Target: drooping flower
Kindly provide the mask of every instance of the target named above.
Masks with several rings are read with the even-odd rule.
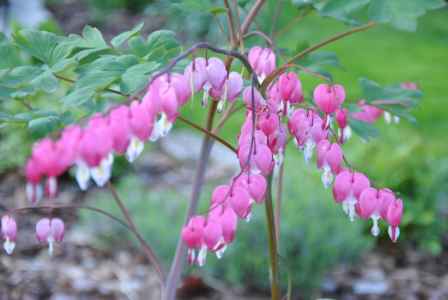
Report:
[[[112,139],[112,145],[113,149],[117,154],[122,155],[126,152],[130,142],[131,131],[130,124],[130,114],[129,109],[126,105],[121,105],[111,110],[108,119],[108,123],[110,128],[110,132]]]
[[[373,223],[371,230],[372,236],[378,236],[380,232],[379,225],[378,227],[378,222],[381,217],[381,210],[382,200],[380,192],[374,188],[371,187],[364,189],[360,195],[359,200],[356,206],[356,209],[359,216],[364,219],[372,219]]]
[[[336,110],[335,116],[336,124],[337,122],[339,128],[338,129],[339,141],[341,144],[348,140],[351,136],[351,129],[349,125],[348,127],[348,113],[349,115],[348,109],[344,108],[342,108]]]
[[[236,72],[232,72],[231,71],[220,90],[213,88],[211,89],[210,93],[213,98],[218,100],[217,112],[221,112],[222,111],[227,101],[231,103],[234,102],[241,92],[243,87],[243,80],[240,74]]]
[[[205,262],[206,248],[203,247],[203,240],[204,234],[205,218],[202,216],[193,216],[188,222],[186,226],[182,229],[182,234],[181,232],[182,239],[189,249],[188,250],[188,261],[191,265],[197,261],[200,266]],[[196,256],[196,251],[199,250],[198,258]]]
[[[370,186],[369,179],[363,173],[344,170],[338,174],[335,178],[333,188],[333,195],[336,202],[342,204],[343,211],[348,215],[350,220],[353,221],[356,214],[355,207],[359,199],[361,192]]]
[[[252,106],[254,106],[254,110],[257,111],[264,105],[265,105],[266,101],[265,100],[256,88],[249,86],[243,90],[243,96],[242,94],[243,101],[246,105],[246,108],[252,110]]]
[[[325,84],[319,84],[315,89],[313,94],[314,102],[323,113],[330,114],[335,112],[345,100],[345,90],[343,86],[337,84],[333,85]]]
[[[280,96],[283,102],[283,112],[286,116],[289,110],[288,108],[290,104],[295,104],[303,102],[304,98],[303,97],[302,85],[296,73],[290,72],[288,73],[283,73],[279,78],[277,83]]]
[[[1,230],[3,239],[5,240],[3,246],[5,250],[8,255],[11,255],[14,250],[17,234],[17,226],[16,222],[13,217],[12,217],[8,215],[4,215],[1,220]]]
[[[384,111],[372,105],[366,104],[365,100],[360,100],[357,105],[361,111],[359,111],[351,113],[352,118],[368,123],[373,123],[376,121],[383,115]]]
[[[79,144],[80,159],[77,163],[76,178],[79,185],[82,190],[86,190],[88,186],[88,183],[91,177],[98,186],[103,186],[109,179],[111,175],[113,160],[113,156],[112,152],[113,148],[113,140],[110,127],[109,127],[106,119],[100,115],[95,115],[90,119],[86,128],[85,129]]]
[[[36,237],[39,242],[44,244],[48,244],[49,250],[49,255],[52,256],[54,249],[54,244],[55,242],[59,243],[63,241],[65,228],[64,227],[64,223],[61,219],[57,218],[53,218],[51,219],[47,218],[43,218],[36,223]]]
[[[243,173],[235,181],[235,185],[240,187],[248,191],[250,195],[252,200],[257,203],[263,203],[267,187],[267,183],[265,177],[259,174],[255,174]]]
[[[272,49],[255,46],[255,47],[251,48],[248,55],[249,62],[258,77],[260,82],[261,82],[275,70],[276,66],[276,58],[275,54]]]
[[[249,193],[246,189],[239,187],[241,186],[234,186],[230,192],[229,199],[229,203],[232,208],[237,215],[242,219],[250,220],[251,207],[252,205],[251,198]]]
[[[132,162],[140,155],[144,148],[144,143],[150,138],[153,128],[154,122],[153,117],[146,109],[143,104],[137,101],[133,101],[130,106],[130,114],[129,123],[131,134],[129,145],[126,151],[126,156],[128,161]]]
[[[333,181],[333,174],[338,174],[341,168],[341,164],[343,160],[343,153],[341,147],[336,143],[331,143],[325,139],[321,140],[317,146],[317,165],[319,169],[323,169],[322,177],[322,181],[325,188],[329,187]]]
[[[396,242],[398,238],[400,233],[399,226],[400,225],[403,212],[403,203],[401,199],[396,199],[390,203],[388,207],[386,216],[386,220],[389,224],[388,231],[388,233],[390,237],[393,242]]]
[[[186,68],[184,72],[184,75],[187,81],[190,85],[190,89],[192,92],[196,92],[200,91],[203,87],[207,80],[206,62],[206,58],[198,57],[193,60]]]
[[[45,191],[46,195],[50,198],[54,198],[57,193],[57,177],[65,171],[66,167],[63,162],[60,158],[63,154],[62,150],[61,145],[53,141],[49,138],[44,138],[35,144],[33,148],[32,154],[32,158],[37,167],[43,175],[47,176],[47,180],[45,186]]]

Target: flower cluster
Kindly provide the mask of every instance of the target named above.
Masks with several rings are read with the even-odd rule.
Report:
[[[34,205],[45,195],[50,198],[55,198],[58,189],[57,178],[73,166],[78,186],[85,191],[92,180],[99,186],[104,186],[110,178],[115,155],[124,155],[132,163],[143,150],[145,141],[154,141],[167,135],[178,116],[180,108],[190,100],[195,93],[203,92],[202,105],[206,106],[210,98],[217,103],[217,111],[223,110],[227,102],[232,103],[241,97],[246,109],[245,120],[237,137],[236,157],[239,161],[241,170],[227,184],[216,187],[212,195],[208,214],[193,216],[182,229],[182,239],[189,248],[188,255],[190,263],[204,264],[207,252],[212,251],[220,258],[227,247],[233,240],[239,219],[250,221],[252,205],[264,202],[268,179],[272,174],[275,167],[282,164],[286,145],[290,137],[304,154],[305,162],[309,162],[316,151],[318,169],[322,170],[322,181],[326,189],[332,185],[335,202],[340,203],[352,221],[356,217],[373,220],[372,234],[379,235],[378,221],[382,219],[388,221],[391,240],[397,241],[403,207],[403,203],[389,189],[374,189],[365,175],[344,166],[345,158],[341,147],[349,137],[348,116],[366,122],[373,122],[385,112],[363,102],[358,103],[361,111],[351,113],[343,106],[346,96],[344,86],[337,84],[320,84],[314,89],[312,102],[306,103],[301,81],[295,72],[285,72],[270,83],[264,96],[253,84],[245,87],[243,78],[239,73],[230,71],[223,61],[216,57],[208,58],[196,57],[185,69],[183,73],[166,73],[156,77],[150,82],[142,100],[115,107],[105,114],[95,114],[86,121],[84,126],[70,125],[63,130],[58,139],[44,138],[36,143],[25,167],[27,197]],[[269,48],[254,47],[249,52],[248,61],[261,82],[276,70],[275,53]],[[63,220],[44,218],[36,224],[36,235],[39,241],[48,244],[51,254],[54,242],[63,240],[64,226]],[[2,218],[2,233],[5,240],[5,250],[10,254],[14,248],[17,232],[17,225],[11,216],[7,215]]]
[[[403,208],[403,203],[388,189],[376,189],[370,186],[368,178],[362,174],[343,167],[344,155],[341,146],[349,136],[348,118],[350,112],[342,106],[346,97],[344,86],[336,84],[321,84],[316,87],[313,94],[314,106],[307,108],[298,107],[304,100],[302,85],[296,74],[291,72],[283,74],[269,86],[266,99],[252,86],[246,87],[241,95],[246,106],[246,118],[238,138],[238,150],[237,154],[242,171],[231,179],[229,184],[216,187],[212,195],[207,215],[194,215],[182,229],[182,238],[189,249],[188,254],[189,262],[203,266],[208,251],[214,252],[220,258],[228,245],[233,241],[239,219],[249,221],[253,204],[263,202],[266,191],[266,177],[272,173],[274,166],[282,163],[283,152],[287,141],[288,130],[299,149],[303,151],[307,163],[315,150],[317,157],[317,167],[322,170],[322,180],[325,187],[330,187],[334,181],[333,190],[335,201],[342,204],[344,210],[353,221],[355,217],[373,220],[372,234],[376,236],[379,232],[378,222],[381,218],[389,222],[389,235],[393,241],[397,241]],[[256,46],[249,51],[249,61],[261,81],[272,72],[270,57],[273,53]],[[337,124],[339,133],[335,134],[331,129]],[[368,105],[369,110],[376,107]],[[286,125],[282,122],[286,118]]]

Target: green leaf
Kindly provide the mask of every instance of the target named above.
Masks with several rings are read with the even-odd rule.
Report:
[[[80,47],[93,48],[104,48],[108,47],[108,46],[103,37],[102,34],[97,28],[88,25],[86,26],[85,26],[83,30],[82,35],[84,39],[84,45],[80,45]]]
[[[417,19],[427,13],[427,11],[443,7],[446,3],[442,0],[392,0],[394,1],[386,0],[374,0],[369,7],[369,18],[374,21],[382,23],[389,23],[394,27],[401,30],[411,31],[415,31],[417,27]]]
[[[351,17],[352,14],[360,9],[366,5],[371,1],[369,0],[330,0],[325,3],[319,10],[319,14],[323,16],[327,16],[335,18],[340,20],[346,22],[354,24],[358,22]]]
[[[111,40],[111,43],[113,47],[117,48],[121,46],[124,42],[128,40],[135,35],[140,32],[144,25],[144,24],[145,23],[141,22],[132,29],[129,31],[124,32],[118,35]]]
[[[142,89],[148,82],[149,74],[153,73],[158,67],[159,69],[160,64],[152,62],[147,63],[135,65],[127,69],[125,73],[121,77],[121,83],[120,88],[122,92],[127,94],[131,94]]]
[[[69,35],[62,43],[64,45],[71,48],[73,53],[76,60],[80,61],[91,55],[101,53],[105,51],[110,50],[110,48],[105,41],[100,31],[96,28],[89,26],[83,28],[82,36],[74,34]]]
[[[61,101],[68,107],[75,107],[85,103],[91,100],[95,94],[95,88],[88,86],[87,87],[79,88],[76,89],[64,96]]]
[[[0,65],[0,69],[12,68],[20,64],[21,60],[19,54],[19,49],[15,46],[10,43],[9,40],[5,37],[3,33],[0,33],[0,58],[1,56]]]
[[[145,42],[141,37],[133,37],[129,40],[128,44],[130,49],[132,53],[148,61],[154,61],[163,63],[177,54],[180,48],[174,32],[166,30],[161,30],[153,32],[149,36]]]
[[[36,88],[36,90],[41,90],[47,93],[51,93],[55,92],[58,88],[59,86],[59,82],[57,78],[56,78],[51,70],[47,70],[41,73],[41,74],[30,81],[30,84]]]
[[[377,137],[379,133],[378,129],[371,124],[364,122],[351,118],[349,118],[349,124],[353,131],[355,133],[360,136],[363,140],[368,141],[369,139]]]
[[[413,107],[417,105],[422,96],[421,90],[414,90],[404,89],[397,85],[382,87],[377,83],[371,80],[364,78],[360,78],[359,83],[363,92],[363,96],[366,101],[369,102],[376,100],[392,100],[399,101],[407,107]]]
[[[65,57],[70,53],[71,49],[70,45],[64,44],[59,44],[64,38],[49,32],[34,30],[25,29],[20,31],[16,33],[13,37],[17,45],[26,52],[33,57],[51,66],[55,64]]]
[[[36,118],[28,122],[28,127],[34,136],[44,136],[58,128],[60,125],[60,119],[58,116],[54,115],[49,115],[51,116],[48,116]]]

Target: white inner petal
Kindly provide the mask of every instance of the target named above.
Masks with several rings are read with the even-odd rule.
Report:
[[[207,253],[207,247],[206,245],[202,245],[197,257],[197,262],[200,267],[204,266],[206,261]]]
[[[305,163],[307,163],[308,164],[312,157],[313,153],[313,151],[316,145],[314,141],[310,138],[308,138],[305,143],[304,148],[304,155]]]
[[[322,183],[323,181],[324,188],[326,188],[330,187],[333,181],[333,177],[334,177],[331,171],[330,165],[326,164],[323,166],[323,172],[321,177]]]
[[[222,246],[219,250],[218,249],[215,253],[217,258],[220,259],[224,256],[223,255],[227,248],[227,245]]]
[[[380,232],[380,228],[379,227],[378,222],[380,218],[381,217],[377,214],[376,213],[372,214],[371,218],[373,222],[373,224],[371,230],[371,234],[376,237],[378,236]]]
[[[11,241],[7,236],[6,239],[3,245],[4,249],[8,255],[11,255],[13,253],[15,246],[15,242]]]
[[[113,160],[113,156],[114,155],[110,154],[100,162],[99,166],[90,169],[90,171],[92,178],[99,187],[103,186],[107,183],[110,178],[112,169]]]
[[[79,161],[76,163],[76,167],[75,176],[80,189],[84,191],[87,190],[90,178],[91,177],[90,172],[88,165],[84,162],[83,161]]]
[[[356,214],[355,206],[357,201],[355,197],[351,194],[350,195],[347,199],[343,201],[342,206],[344,211],[348,216],[351,222],[353,222],[355,218]]]
[[[141,154],[144,148],[144,143],[138,139],[139,138],[133,136],[130,141],[130,143],[126,151],[126,157],[129,162],[134,162],[137,157]]]

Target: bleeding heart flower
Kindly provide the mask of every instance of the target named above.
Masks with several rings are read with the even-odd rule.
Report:
[[[364,174],[357,172],[353,172],[345,170],[337,175],[334,181],[333,190],[333,194],[334,198],[337,203],[341,203],[344,211],[349,217],[350,220],[353,221],[356,214],[355,209],[356,204],[359,200],[360,195],[363,190],[371,186],[368,178]]]
[[[272,49],[255,46],[255,47],[251,48],[248,55],[249,62],[258,77],[260,82],[261,82],[275,70],[276,66],[276,59],[275,54]]]
[[[43,218],[37,222],[36,227],[36,237],[38,241],[45,244],[47,243],[49,248],[49,255],[52,256],[54,249],[54,243],[57,242],[59,243],[63,241],[65,228],[64,227],[64,223],[61,219],[57,218],[47,219],[49,218]]]
[[[4,215],[1,220],[1,228],[2,236],[5,241],[3,245],[3,246],[5,250],[8,255],[11,255],[14,250],[17,234],[17,226],[16,222],[13,217],[12,217],[8,215]]]
[[[330,114],[336,111],[344,101],[345,99],[345,90],[342,85],[337,85],[319,84],[315,89],[313,94],[314,102],[319,108],[323,113]]]

